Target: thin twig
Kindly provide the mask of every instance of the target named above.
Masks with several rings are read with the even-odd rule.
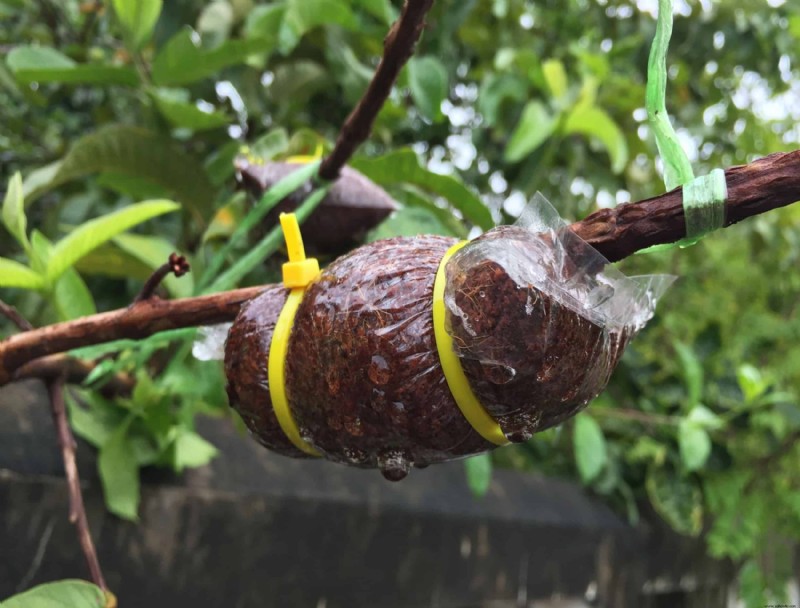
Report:
[[[80,544],[89,568],[92,581],[104,591],[108,590],[97,556],[96,550],[91,535],[86,514],[75,456],[76,444],[68,422],[63,394],[64,388],[64,379],[60,377],[50,381],[48,385],[52,413],[57,432],[62,454],[69,493],[70,504],[69,515],[70,522],[76,525]]]
[[[374,121],[384,104],[402,68],[412,55],[416,44],[424,28],[424,19],[434,0],[406,0],[399,18],[393,25],[384,41],[384,54],[367,89],[355,108],[343,124],[332,152],[321,164],[318,176],[325,180],[333,180],[337,178],[341,169],[359,146],[369,137]]]
[[[20,331],[25,332],[33,329],[33,327],[27,319],[26,319],[13,307],[0,300],[0,313],[11,321]]]
[[[81,384],[95,369],[99,363],[95,361],[88,361],[76,358],[63,354],[55,354],[30,361],[16,370],[13,377],[15,381],[32,378],[47,380],[62,376],[67,384]],[[109,397],[130,395],[135,385],[135,379],[127,373],[117,372],[109,377],[99,389],[104,396]]]
[[[186,258],[174,252],[169,255],[168,261],[158,268],[152,274],[147,280],[139,293],[135,298],[132,305],[149,299],[153,297],[157,288],[161,283],[170,273],[177,277],[181,277],[190,271],[190,266]]]
[[[664,425],[675,426],[679,424],[680,419],[676,417],[660,414],[649,413],[638,410],[626,408],[618,408],[592,408],[592,415],[600,417],[604,417],[629,420],[648,425]]]
[[[84,45],[88,40],[90,34],[97,20],[98,15],[103,9],[103,4],[102,0],[96,0],[93,2],[86,2],[80,6],[80,12],[86,15],[83,25],[78,36],[78,43]]]

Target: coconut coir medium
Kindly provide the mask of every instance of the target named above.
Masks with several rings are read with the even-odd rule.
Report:
[[[456,241],[443,237],[395,238],[366,245],[333,262],[307,290],[294,321],[286,362],[286,387],[289,406],[303,438],[330,460],[355,466],[380,468],[387,479],[400,480],[410,469],[486,451],[493,447],[466,422],[450,392],[437,355],[432,322],[432,295],[436,270],[445,252]],[[620,321],[618,298],[629,296],[626,285],[598,279],[599,264],[587,264],[579,247],[563,247],[554,232],[537,235],[518,227],[498,227],[466,245],[447,264],[447,325],[471,388],[511,441],[520,441],[575,414],[603,389],[627,342],[652,312],[653,299],[633,310],[624,307]],[[267,447],[288,456],[304,457],[285,437],[271,408],[267,364],[273,329],[288,292],[274,285],[243,307],[227,338],[225,360],[230,401],[259,441]]]

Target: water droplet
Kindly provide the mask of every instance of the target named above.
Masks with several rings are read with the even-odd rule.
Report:
[[[368,371],[368,377],[374,384],[381,385],[385,385],[390,379],[391,375],[388,363],[381,355],[373,355],[371,361]]]
[[[505,434],[506,438],[513,443],[522,443],[528,441],[532,437],[533,433],[523,429],[515,430]]]
[[[356,436],[360,436],[363,434],[362,423],[360,417],[356,416],[346,418],[344,422],[344,429],[351,435]]]
[[[389,450],[378,455],[378,466],[385,479],[392,481],[399,481],[406,477],[410,469],[411,465],[404,451],[398,450]]]

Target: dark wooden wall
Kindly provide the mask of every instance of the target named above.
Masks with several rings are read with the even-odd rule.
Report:
[[[583,605],[628,608],[724,607],[728,569],[703,557],[701,547],[670,534],[658,525],[631,528],[605,506],[570,483],[512,472],[497,471],[488,495],[478,500],[469,494],[460,462],[412,472],[408,480],[392,485],[374,471],[356,470],[324,462],[296,461],[273,455],[235,431],[227,421],[205,420],[200,431],[223,452],[211,465],[178,478],[151,470],[145,477],[139,524],[126,523],[104,512],[92,449],[81,443],[79,457],[91,524],[108,581],[123,607],[280,608],[497,608],[533,606],[535,601],[553,597],[576,598]],[[67,496],[45,394],[36,382],[27,382],[0,389],[0,599],[37,582],[87,576],[74,532],[67,520]]]

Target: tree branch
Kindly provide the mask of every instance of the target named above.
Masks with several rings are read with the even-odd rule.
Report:
[[[59,444],[61,448],[68,488],[70,504],[69,517],[70,522],[76,525],[80,544],[89,568],[92,581],[104,591],[108,591],[97,556],[96,550],[91,536],[82,495],[75,455],[76,445],[67,417],[63,394],[65,387],[63,378],[59,377],[50,381],[48,385],[52,413],[58,436]]]
[[[265,287],[253,287],[206,296],[167,301],[155,299],[143,301],[129,308],[95,315],[18,334],[0,342],[0,386],[12,380],[16,371],[36,359],[77,348],[124,338],[139,339],[167,330],[229,322],[235,318],[241,304],[259,294]],[[686,235],[680,188],[668,193],[639,202],[599,211],[570,226],[572,231],[593,246],[611,261],[617,261],[653,245],[678,241]],[[800,200],[800,150],[794,152],[773,154],[748,165],[730,168],[726,171],[729,193],[727,207],[726,226],[750,217]]]
[[[26,319],[13,307],[0,300],[0,315],[4,316],[10,320],[20,331],[24,332],[33,329],[33,327],[30,322]]]
[[[675,242],[685,237],[685,220],[682,204],[682,187],[666,193],[634,204],[626,204],[610,209],[603,209],[570,226],[572,231],[595,248],[611,262],[616,262],[638,251],[654,245]],[[746,165],[729,168],[725,171],[728,190],[725,226],[729,226],[749,217],[800,201],[800,150],[788,153],[775,153]]]
[[[343,124],[332,153],[322,162],[319,171],[319,177],[325,180],[333,180],[337,178],[341,169],[359,146],[369,137],[374,121],[389,95],[394,84],[402,68],[412,55],[416,44],[424,28],[424,19],[434,0],[406,0],[399,19],[394,23],[384,41],[384,54],[367,89],[355,108]]]
[[[250,287],[211,295],[175,300],[154,299],[142,301],[131,307],[90,316],[29,331],[12,336],[0,343],[0,386],[12,380],[14,372],[25,364],[41,357],[71,350],[78,347],[98,344],[119,339],[141,339],[163,331],[221,323],[234,320],[241,304],[262,292],[263,287]]]

